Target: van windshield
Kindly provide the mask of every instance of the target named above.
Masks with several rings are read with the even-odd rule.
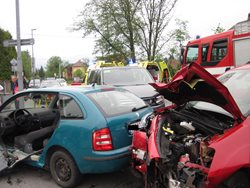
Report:
[[[189,46],[187,49],[186,59],[186,63],[189,64],[189,63],[194,62],[198,59],[198,45],[192,45],[194,46]]]
[[[104,84],[113,85],[117,85],[121,86],[126,85],[139,85],[151,83],[155,82],[150,74],[146,69],[140,68],[130,68],[126,69],[122,68],[120,69],[104,69],[103,72],[103,80]]]

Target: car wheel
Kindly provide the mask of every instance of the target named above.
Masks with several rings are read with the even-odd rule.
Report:
[[[247,174],[241,171],[239,172],[238,172],[233,175],[227,180],[224,183],[224,187],[229,188],[249,188],[250,186],[249,180],[248,179]]]
[[[49,165],[51,174],[56,183],[62,187],[67,188],[75,187],[79,182],[80,178],[80,173],[74,161],[71,156],[67,153],[63,151],[56,151],[51,156]]]

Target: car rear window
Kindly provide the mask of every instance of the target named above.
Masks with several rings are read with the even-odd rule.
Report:
[[[130,92],[122,90],[113,90],[109,91],[105,91],[87,94],[87,95],[97,106],[104,114],[106,116],[113,116],[128,113],[133,111],[131,109],[144,107],[146,105],[144,101]]]

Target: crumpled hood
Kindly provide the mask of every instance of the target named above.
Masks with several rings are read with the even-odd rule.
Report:
[[[221,107],[233,115],[234,119],[241,120],[245,119],[235,101],[229,92],[227,88],[214,77],[203,68],[199,65],[195,63],[191,63],[182,69],[174,76],[172,81],[167,84],[157,83],[150,84],[162,95],[167,99],[178,105],[184,104],[190,101],[202,101],[212,103],[217,105]]]
[[[141,98],[153,97],[154,96],[159,95],[151,85],[146,84],[144,85],[140,85],[124,86],[119,86],[127,90]]]

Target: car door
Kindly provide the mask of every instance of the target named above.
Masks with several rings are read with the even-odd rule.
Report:
[[[15,117],[15,112],[23,109],[27,111],[30,116],[36,117],[38,113],[44,111],[49,108],[50,105],[53,105],[57,97],[57,93],[55,92],[28,91],[30,92],[23,92],[16,95],[7,100],[0,108],[0,172],[6,169],[9,169],[13,167],[18,163],[28,158],[33,155],[40,153],[42,149],[40,149],[30,153],[26,153],[20,149],[15,148],[17,147],[10,146],[3,141],[3,136],[9,136],[18,131],[23,130],[27,130],[19,133],[20,135],[24,135],[28,133],[33,129],[30,127],[24,127],[28,124],[21,125],[17,128],[16,120],[12,119]],[[41,117],[37,117],[35,125],[40,125]],[[20,117],[19,122],[20,124],[21,119]]]
[[[83,138],[82,131],[86,124],[86,114],[81,103],[76,96],[68,94],[69,93],[60,93],[59,98],[58,105],[60,113],[60,120],[58,128],[52,138],[48,146],[49,147],[55,145],[59,145],[63,147],[68,151],[70,152],[73,157],[77,160],[76,158],[82,154],[83,148],[82,149]]]

